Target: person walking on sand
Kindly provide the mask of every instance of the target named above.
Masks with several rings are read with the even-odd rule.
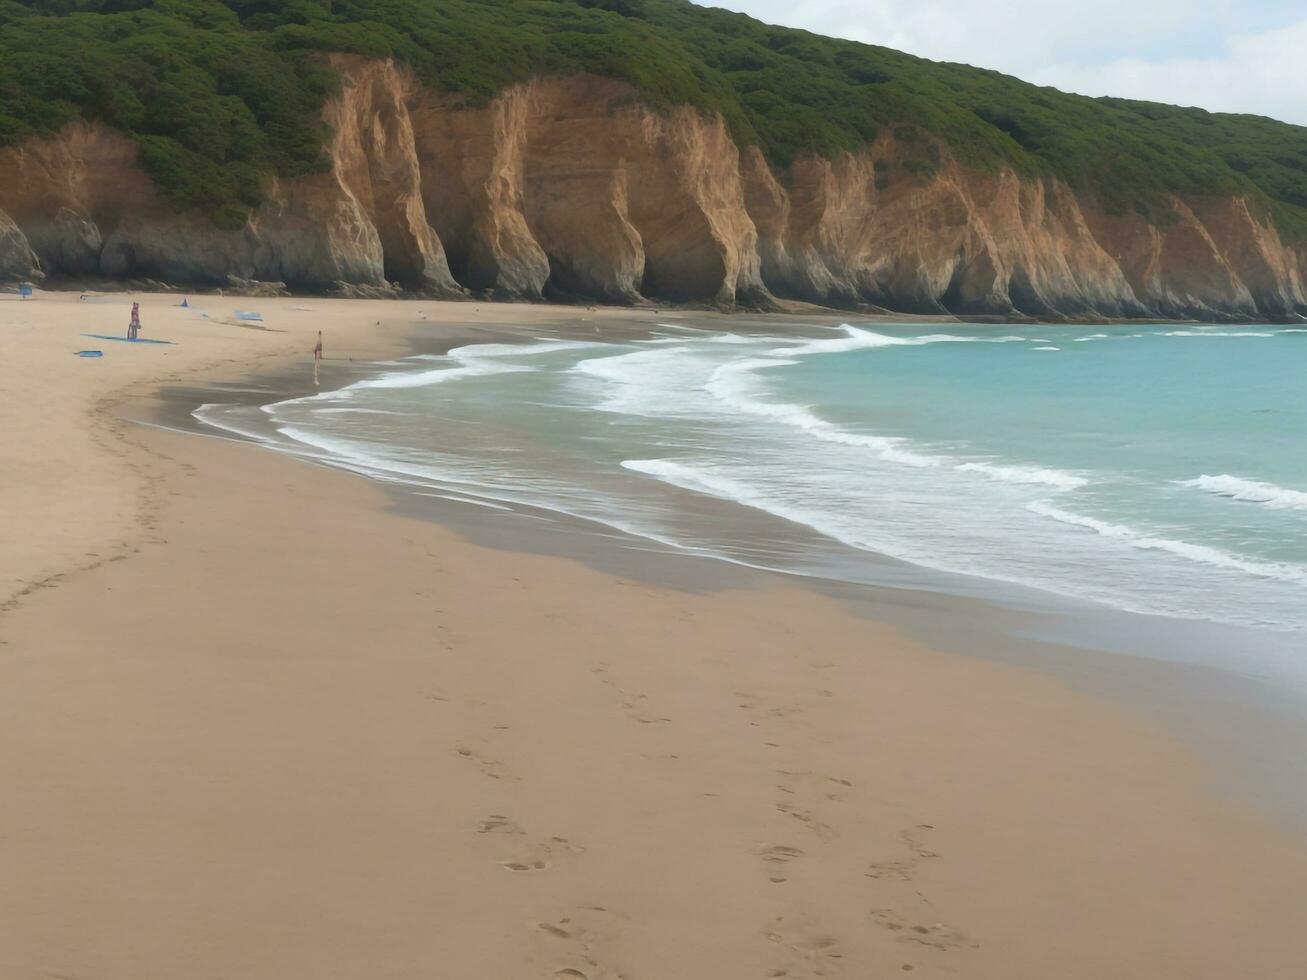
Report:
[[[139,302],[133,302],[132,306],[129,326],[128,331],[128,339],[133,341],[137,340],[141,328]]]
[[[323,348],[322,331],[319,330],[316,344],[313,352],[314,356],[314,382],[316,386],[319,382],[319,377],[318,373],[323,354]]]

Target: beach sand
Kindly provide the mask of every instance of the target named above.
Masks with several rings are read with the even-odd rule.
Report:
[[[811,977],[1296,979],[1307,964],[1307,849],[1299,836],[1240,805],[1188,744],[1137,711],[1073,690],[1045,673],[938,651],[778,578],[760,588],[688,592],[615,576],[567,559],[474,546],[438,524],[400,513],[377,484],[237,443],[139,426],[120,418],[164,384],[242,378],[270,368],[310,372],[313,338],[323,328],[329,359],[402,353],[410,336],[486,323],[532,336],[589,315],[606,331],[641,330],[652,314],[520,306],[311,300],[199,300],[210,320],[170,306],[177,297],[143,297],[144,335],[177,341],[157,348],[91,341],[81,332],[122,332],[130,299],[42,295],[30,303],[1,300],[0,426],[0,600],[0,977],[111,980],[470,977],[572,979]],[[218,321],[231,305],[263,311],[265,331]],[[98,361],[71,356],[88,345],[106,351]]]

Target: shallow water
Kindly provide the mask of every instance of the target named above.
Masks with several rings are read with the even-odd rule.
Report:
[[[254,408],[210,405],[195,413],[204,422],[438,496],[491,508],[528,506],[582,517],[674,548],[753,566],[849,582],[939,588],[989,597],[1005,593],[1027,604],[1069,602],[1286,634],[1307,632],[1307,330],[1300,328],[879,325],[814,331],[811,337],[720,334],[670,325],[649,339],[623,343],[547,340],[521,345],[479,344],[376,366],[375,375],[335,391]]]

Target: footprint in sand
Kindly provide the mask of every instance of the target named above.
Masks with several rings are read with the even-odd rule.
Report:
[[[845,802],[844,790],[853,788],[854,783],[848,779],[823,774],[809,770],[774,769],[775,773],[783,778],[788,785],[781,785],[777,788],[789,794],[805,792],[811,796],[820,795],[826,800],[832,802]],[[793,789],[795,785],[802,786],[801,790]]]
[[[881,880],[891,880],[908,881],[912,880],[916,862],[894,861],[872,863],[864,873],[865,877]]]
[[[538,844],[523,855],[500,861],[500,866],[512,872],[525,873],[542,871],[552,867],[557,857],[567,854],[583,854],[586,849],[564,837],[554,836],[547,841]]]
[[[798,821],[810,829],[823,840],[830,840],[835,834],[831,827],[815,817],[812,812],[784,801],[780,801],[774,804],[776,810]]]
[[[526,861],[521,861],[513,860],[500,862],[502,867],[513,872],[530,872],[546,870],[551,866],[550,862],[545,858],[534,858]]]
[[[882,861],[870,864],[864,873],[865,877],[882,880],[910,881],[914,879],[917,868],[924,862],[937,858],[938,853],[926,846],[924,832],[935,829],[931,825],[921,824],[913,828],[901,831],[899,836],[903,844],[909,851],[911,856],[907,859]]]
[[[516,779],[516,777],[506,776],[501,763],[487,754],[483,748],[469,742],[464,742],[454,746],[457,754],[476,764],[480,771],[489,778],[498,780],[506,778],[511,779]]]
[[[843,953],[837,938],[813,921],[789,919],[783,916],[775,919],[764,932],[766,939],[784,950],[784,964],[769,971],[768,976],[775,978],[787,977],[796,980],[824,977],[840,970],[843,964]]]
[[[624,980],[622,973],[605,960],[604,951],[610,947],[617,934],[618,918],[603,906],[575,907],[570,914],[554,920],[536,923],[536,935],[539,939],[542,957],[556,964],[548,975],[553,980]]]
[[[489,834],[493,833],[518,835],[526,832],[514,821],[508,817],[500,815],[491,815],[477,822],[476,830],[477,834]]]
[[[941,951],[962,948],[978,948],[979,944],[960,931],[944,923],[911,923],[891,909],[882,909],[871,912],[872,920],[889,931],[895,933],[899,942],[916,944],[936,949]]]
[[[939,854],[925,845],[925,836],[922,831],[934,830],[933,825],[919,824],[915,828],[902,831],[900,837],[918,859],[924,860],[938,858]]]
[[[787,879],[786,869],[789,863],[803,855],[803,851],[799,848],[783,845],[766,845],[757,851],[758,856],[768,865],[768,879],[773,883],[784,883]]]

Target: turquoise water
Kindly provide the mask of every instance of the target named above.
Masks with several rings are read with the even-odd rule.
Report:
[[[476,346],[377,366],[374,376],[337,391],[252,409],[208,405],[196,413],[203,421],[433,495],[491,508],[555,511],[589,519],[644,541],[744,564],[858,582],[912,581],[913,569],[935,570],[966,592],[966,582],[1013,585],[1048,596],[1135,612],[1287,632],[1307,630],[1307,328],[966,326],[957,324],[813,328],[805,337],[715,334],[668,324],[649,339],[626,343],[562,341]]]

